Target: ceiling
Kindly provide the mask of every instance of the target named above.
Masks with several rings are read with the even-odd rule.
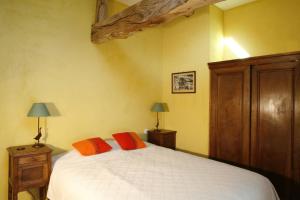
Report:
[[[216,4],[215,5],[221,9],[224,10],[228,10],[242,5],[256,1],[257,0],[227,0],[220,2]]]
[[[217,3],[216,5],[215,3],[216,6],[223,10],[226,10],[243,5],[254,1],[256,0],[225,0],[225,1]],[[128,5],[132,5],[142,0],[117,0],[123,3]]]

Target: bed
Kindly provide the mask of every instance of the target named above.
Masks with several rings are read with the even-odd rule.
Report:
[[[121,199],[136,200],[215,200],[275,200],[279,199],[273,186],[267,178],[253,172],[226,164],[161,147],[147,143],[147,148],[129,151],[122,151],[114,141],[109,141],[113,148],[110,152],[87,157],[81,156],[75,149],[62,156],[55,162],[50,180],[47,196],[51,200],[117,200]]]

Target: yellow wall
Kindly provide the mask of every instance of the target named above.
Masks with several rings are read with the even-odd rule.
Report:
[[[111,16],[120,12],[126,8],[128,7],[128,6],[122,3],[117,0],[110,0],[106,2],[108,3],[107,10],[108,10],[107,13],[107,17]]]
[[[152,128],[155,123],[155,113],[150,113],[150,108],[153,102],[161,100],[162,93],[160,89],[162,81],[161,70],[161,29],[149,29],[126,40],[114,41],[99,45],[91,44],[90,39],[90,27],[94,20],[95,0],[76,0],[68,1],[54,0],[50,1],[28,0],[0,0],[0,95],[0,111],[1,115],[0,126],[0,199],[7,199],[7,180],[8,158],[6,150],[8,146],[27,144],[33,143],[33,137],[36,135],[37,119],[25,117],[33,102],[54,102],[61,113],[60,117],[48,118],[47,123],[48,136],[47,143],[62,148],[71,149],[71,143],[80,139],[93,136],[110,137],[112,133],[118,131],[131,130],[143,132],[144,128]]]
[[[226,11],[224,15],[224,19],[225,37],[231,37],[252,56],[287,52],[300,50],[300,11],[300,4],[299,0],[289,0],[285,1],[279,0],[258,0],[258,1]],[[226,46],[225,48],[224,59],[231,59],[236,57]]]
[[[224,12],[218,8],[214,6],[210,6],[209,9],[209,35],[210,46],[209,53],[210,57],[209,62],[222,61],[223,59],[223,43],[224,33],[223,29],[224,29],[223,25],[224,17]]]
[[[168,24],[163,27],[163,100],[169,104],[170,112],[164,114],[165,123],[165,127],[170,129],[177,130],[177,147],[183,149],[206,154],[208,150],[208,95],[209,91],[208,83],[209,81],[207,63],[209,59],[209,8],[205,7],[197,11],[193,16],[188,18],[182,17]],[[197,77],[197,92],[194,94],[171,94],[171,73],[183,71],[196,71]]]

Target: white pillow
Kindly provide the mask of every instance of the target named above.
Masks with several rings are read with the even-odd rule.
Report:
[[[119,144],[113,139],[106,139],[105,141],[111,146],[113,150],[119,150],[120,148]]]

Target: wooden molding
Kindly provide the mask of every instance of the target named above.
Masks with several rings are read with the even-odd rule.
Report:
[[[107,5],[107,0],[97,0],[96,12],[95,21],[96,23],[99,22],[103,21],[106,17],[107,19],[107,9],[108,3]]]
[[[179,151],[190,154],[196,156],[204,158],[209,158],[209,156],[207,155],[202,154],[193,152],[186,150],[178,148],[175,149],[178,151]]]
[[[172,20],[180,16],[189,16],[193,14],[194,10],[204,6],[222,1],[223,0],[143,0],[134,5],[131,6],[121,12],[114,15],[108,18],[104,19],[103,14],[104,9],[106,13],[105,5],[108,5],[104,2],[107,0],[98,0],[97,6],[96,17],[96,23],[92,27],[92,42],[97,43],[101,43],[113,39],[124,39],[128,37],[134,33],[134,32],[141,31],[146,28],[155,26]]]

